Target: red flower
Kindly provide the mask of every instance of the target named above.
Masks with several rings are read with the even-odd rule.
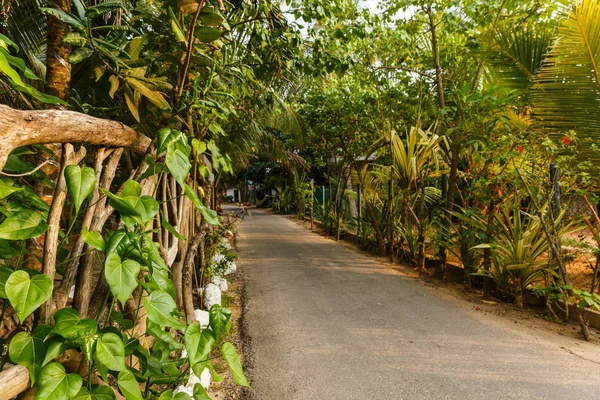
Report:
[[[524,146],[520,145],[518,147],[518,152],[521,154],[523,154],[523,147]]]
[[[568,136],[563,136],[561,139],[561,140],[563,144],[564,145],[568,145],[572,144],[573,140],[567,137]]]

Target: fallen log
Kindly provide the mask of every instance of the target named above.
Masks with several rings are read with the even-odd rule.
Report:
[[[0,400],[8,400],[18,395],[30,387],[29,371],[23,366],[17,365],[5,370],[0,373]]]
[[[119,147],[126,148],[138,153],[145,153],[152,140],[121,122],[105,119],[101,119],[77,112],[62,110],[17,110],[5,105],[0,105],[0,139],[2,144],[0,148],[0,172],[3,168],[11,151],[17,147],[34,144],[63,143],[85,143],[110,147]]]

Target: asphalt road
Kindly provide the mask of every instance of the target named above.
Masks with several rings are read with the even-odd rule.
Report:
[[[254,390],[247,398],[265,400],[317,399],[600,399],[600,347],[550,333],[521,328],[498,316],[482,318],[462,306],[437,295],[420,283],[375,260],[316,234],[283,217],[253,209],[253,215],[242,222],[238,244],[241,265],[246,279],[246,304],[245,323],[250,349],[246,351],[250,364],[249,373]]]

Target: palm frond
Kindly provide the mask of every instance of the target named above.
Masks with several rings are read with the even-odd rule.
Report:
[[[482,53],[490,70],[492,83],[513,90],[525,91],[529,89],[534,79],[535,75],[542,63],[552,42],[552,31],[547,28],[534,27],[535,29],[526,26],[516,29],[498,28],[486,35]]]
[[[598,159],[598,155],[589,150],[595,146],[600,136],[600,0],[582,0],[558,29],[558,35],[536,78],[532,93],[534,108],[534,115],[541,127],[547,130],[555,137],[559,137],[572,130],[577,133],[579,149],[594,158]]]

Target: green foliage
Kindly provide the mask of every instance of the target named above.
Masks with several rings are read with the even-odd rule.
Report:
[[[74,204],[76,213],[79,213],[79,210],[83,202],[93,191],[96,183],[96,176],[94,170],[88,167],[84,168],[81,168],[77,165],[70,165],[66,167],[65,172],[64,171],[68,193]]]
[[[22,322],[52,295],[53,283],[51,279],[46,275],[42,274],[36,274],[30,277],[28,273],[22,270],[12,272],[5,285],[5,290],[8,298],[18,316],[20,321]]]

